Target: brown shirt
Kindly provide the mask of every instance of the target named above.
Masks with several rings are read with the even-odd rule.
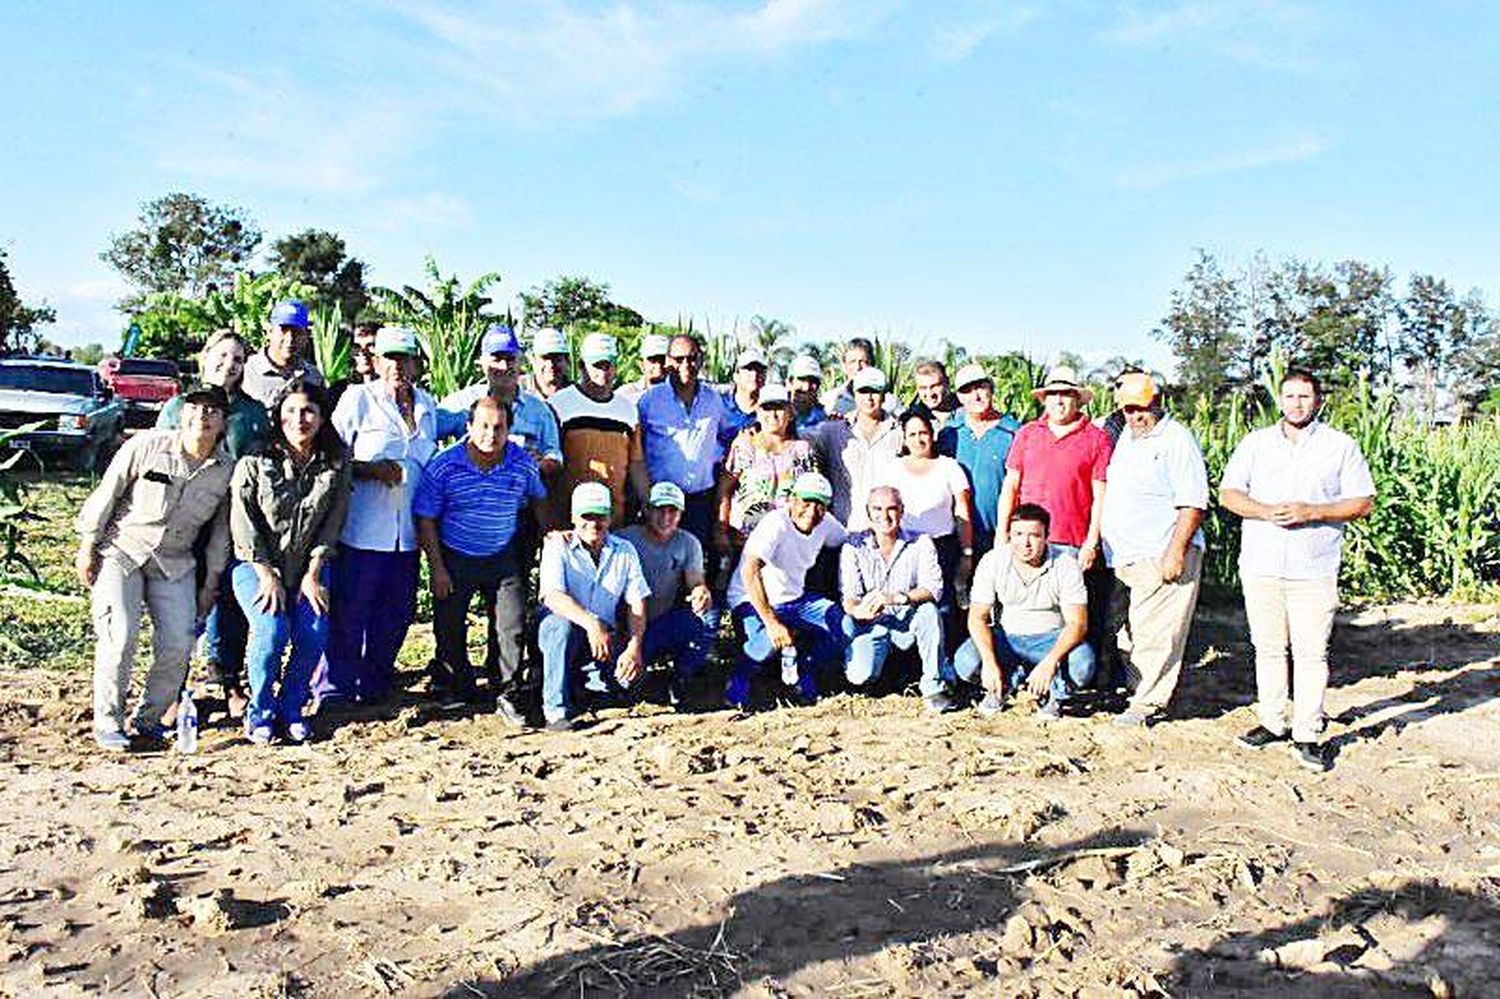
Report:
[[[133,572],[153,562],[168,579],[177,579],[194,570],[196,559],[192,548],[202,526],[213,523],[205,554],[206,579],[217,582],[229,556],[228,495],[233,466],[222,443],[211,456],[197,462],[183,450],[176,430],[144,430],[124,444],[79,512],[76,525],[83,546]]]

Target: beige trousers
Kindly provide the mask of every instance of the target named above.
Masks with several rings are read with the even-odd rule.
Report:
[[[143,600],[152,618],[152,662],[134,719],[135,725],[156,725],[176,698],[182,685],[195,637],[196,595],[193,571],[176,580],[167,579],[155,565],[128,572],[111,558],[101,558],[91,597],[91,612],[96,634],[94,665],[94,730],[122,732],[137,644]]]
[[[1287,732],[1288,680],[1291,687],[1291,736],[1297,742],[1319,742],[1324,724],[1324,699],[1328,678],[1328,645],[1339,600],[1336,578],[1297,580],[1245,575],[1242,579],[1247,619],[1255,652],[1257,711],[1261,725],[1278,736]],[[1291,650],[1292,670],[1288,673],[1288,645]]]
[[[1132,692],[1128,711],[1147,717],[1165,711],[1179,679],[1189,631],[1200,588],[1203,551],[1191,545],[1185,555],[1183,575],[1174,583],[1163,582],[1158,560],[1150,559],[1115,566],[1116,588],[1121,603],[1128,602],[1128,609],[1115,610],[1123,620],[1117,632],[1118,649],[1127,671],[1127,683]]]

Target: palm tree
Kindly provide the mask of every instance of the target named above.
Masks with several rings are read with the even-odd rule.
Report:
[[[443,276],[434,258],[428,255],[425,260],[427,291],[406,284],[400,291],[386,287],[372,287],[369,294],[386,320],[410,327],[416,334],[429,364],[428,378],[431,391],[440,398],[462,387],[474,377],[473,365],[485,328],[498,318],[484,311],[492,301],[488,291],[502,280],[498,271],[485,272],[465,286],[456,275]]]

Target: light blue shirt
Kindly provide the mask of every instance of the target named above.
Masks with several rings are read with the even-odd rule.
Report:
[[[562,463],[560,432],[556,415],[545,401],[530,392],[520,390],[512,404],[510,440],[528,452],[535,460],[550,459]],[[489,392],[488,382],[481,382],[447,395],[439,404],[437,436],[439,440],[462,436],[466,433],[469,411],[473,404]]]
[[[653,483],[667,481],[675,483],[687,493],[698,493],[715,486],[714,468],[724,454],[719,439],[730,423],[730,415],[720,394],[700,381],[690,408],[683,406],[670,380],[651,387],[640,398],[638,405],[646,467]]]
[[[588,549],[572,531],[549,534],[544,542],[539,573],[539,594],[543,599],[549,592],[564,592],[589,612],[611,627],[616,625],[621,602],[644,602],[651,594],[637,551],[629,542],[612,535],[606,536],[597,564]]]
[[[1107,565],[1113,567],[1154,560],[1163,554],[1175,530],[1179,508],[1208,509],[1209,493],[1204,461],[1197,441],[1184,425],[1165,414],[1144,437],[1136,437],[1127,424],[1115,446],[1107,471],[1108,481],[1101,516],[1102,545]],[[1201,526],[1191,542],[1200,549],[1205,545]]]
[[[436,451],[436,403],[424,389],[413,387],[415,428],[409,431],[396,404],[381,381],[350,386],[340,398],[331,421],[356,462],[395,461],[403,466],[403,479],[393,487],[373,479],[355,478],[348,510],[340,541],[353,547],[373,551],[411,551],[418,547],[411,504],[424,467]]]

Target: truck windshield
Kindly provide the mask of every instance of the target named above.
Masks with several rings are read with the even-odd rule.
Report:
[[[0,367],[0,389],[13,389],[85,396],[93,395],[93,372],[87,369],[71,369],[39,366],[6,365]]]

